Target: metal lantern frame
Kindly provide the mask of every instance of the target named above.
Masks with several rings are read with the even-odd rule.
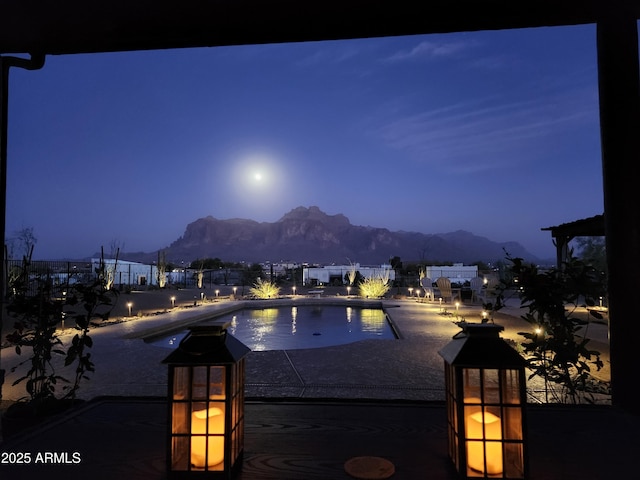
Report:
[[[501,325],[459,322],[462,331],[455,335],[452,341],[439,352],[445,363],[445,380],[449,454],[459,474],[464,478],[519,479],[528,479],[528,457],[526,437],[526,391],[525,360],[498,335],[503,329]]]
[[[179,346],[162,362],[168,365],[168,421],[167,466],[172,479],[193,478],[231,479],[241,466],[244,448],[244,406],[245,356],[251,350],[226,331],[231,322],[191,327]]]

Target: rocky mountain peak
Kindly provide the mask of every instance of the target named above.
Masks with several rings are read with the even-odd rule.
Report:
[[[271,261],[287,261],[317,263],[336,263],[345,262],[347,258],[362,264],[381,264],[396,256],[409,260],[421,259],[434,261],[471,263],[477,261],[494,261],[504,259],[504,246],[509,244],[509,251],[512,255],[528,259],[535,259],[522,246],[514,242],[497,243],[465,231],[440,234],[428,234],[413,232],[394,232],[384,228],[352,225],[347,217],[341,214],[329,215],[316,206],[305,207],[299,206],[272,223],[237,218],[222,220],[209,216],[189,223],[183,236],[164,249],[168,259],[220,258],[226,261],[260,262]],[[158,252],[151,254],[142,254],[154,259]],[[142,257],[130,259],[138,261]]]
[[[322,211],[319,207],[315,206],[306,207],[300,206],[293,209],[278,220],[279,223],[295,221],[295,222],[306,221],[312,221],[335,226],[347,226],[351,224],[348,218],[342,214],[329,215]]]

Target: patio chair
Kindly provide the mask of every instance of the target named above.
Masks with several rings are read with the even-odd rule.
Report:
[[[474,285],[475,278],[471,280],[472,284],[472,290],[475,297],[482,303],[494,302],[493,301],[497,295],[497,289],[499,285],[499,280],[495,278],[489,277],[486,281],[481,279],[480,279],[482,283],[480,289],[476,291],[473,285]]]
[[[475,277],[470,280],[470,285],[472,296],[472,303],[478,302],[484,295],[484,280],[480,277]]]
[[[451,283],[449,279],[445,277],[441,277],[436,280],[436,284],[440,292],[440,296],[444,302],[452,302],[453,298]]]
[[[428,297],[432,302],[434,299],[434,291],[432,279],[428,277],[424,277],[421,281],[421,285],[425,292],[424,297],[425,301]]]

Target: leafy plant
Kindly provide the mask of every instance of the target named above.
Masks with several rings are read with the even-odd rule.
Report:
[[[388,270],[386,274],[375,275],[364,279],[360,282],[359,287],[360,295],[366,298],[381,298],[389,291],[390,287]]]
[[[157,274],[157,283],[159,288],[161,289],[165,288],[167,280],[166,276],[167,270],[166,252],[162,251],[158,251]]]
[[[275,283],[264,281],[259,277],[252,288],[250,288],[250,293],[255,297],[259,299],[277,298],[281,289]]]
[[[575,315],[579,305],[594,306],[605,290],[602,273],[586,263],[571,256],[561,267],[541,272],[534,264],[527,264],[520,258],[507,257],[511,282],[504,281],[498,291],[496,302],[490,307],[495,311],[503,308],[506,291],[514,291],[528,312],[521,317],[532,326],[532,331],[518,333],[526,339],[521,345],[531,373],[529,378],[540,377],[544,379],[546,400],[564,403],[592,402],[595,394],[607,391],[607,386],[593,377],[592,369],[600,370],[603,366],[599,351],[590,348],[587,336],[590,320]],[[588,315],[596,319],[603,319],[599,312],[588,309]]]
[[[5,337],[14,347],[18,355],[30,350],[29,357],[12,368],[12,373],[27,363],[30,368],[12,384],[16,385],[24,381],[29,401],[37,412],[39,407],[59,398],[74,399],[82,379],[88,378],[87,373],[95,370],[90,355],[86,350],[94,344],[88,333],[94,319],[107,319],[115,304],[113,300],[117,294],[116,290],[107,289],[108,275],[103,257],[92,282],[70,282],[56,288],[48,272],[39,272],[31,268],[31,253],[24,257],[19,275],[15,278],[7,298],[7,313],[15,319],[13,332]],[[67,316],[74,320],[74,328],[79,331],[71,340],[71,345],[65,350],[57,329],[59,323]],[[73,383],[57,373],[58,369],[76,364]],[[58,398],[56,387],[63,382],[66,394]],[[57,355],[60,361],[54,361]]]
[[[29,254],[23,258],[22,266],[13,281],[8,300],[7,313],[15,319],[13,332],[7,335],[6,339],[13,345],[18,356],[26,348],[31,350],[30,357],[12,368],[12,372],[23,365],[28,364],[29,368],[25,374],[14,381],[13,386],[25,381],[25,388],[32,402],[41,404],[54,395],[57,383],[69,381],[57,374],[54,364],[54,355],[65,355],[56,327],[62,316],[62,303],[55,299],[52,284],[46,277],[40,274],[32,274],[30,270],[32,249]]]
[[[106,271],[106,265],[102,257],[97,269],[95,280],[89,283],[76,283],[70,286],[66,299],[66,305],[74,308],[80,307],[79,311],[70,310],[65,313],[75,320],[75,329],[79,331],[74,336],[69,347],[66,352],[65,367],[76,363],[74,382],[66,396],[74,399],[82,379],[89,379],[87,372],[93,372],[95,367],[91,359],[91,354],[85,350],[92,347],[93,341],[89,334],[90,327],[96,325],[94,319],[107,321],[117,299],[118,291],[113,288],[107,288]]]

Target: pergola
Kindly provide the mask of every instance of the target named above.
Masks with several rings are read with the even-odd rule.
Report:
[[[610,340],[613,404],[630,411],[636,411],[634,356],[635,330],[631,321],[637,315],[635,301],[638,280],[626,265],[640,265],[640,211],[637,205],[636,191],[640,182],[640,169],[632,167],[640,158],[640,102],[637,22],[640,15],[640,0],[423,0],[325,0],[321,2],[302,2],[298,0],[184,0],[177,2],[158,2],[154,0],[69,0],[56,2],[40,0],[0,0],[0,190],[0,234],[5,237],[8,74],[11,67],[35,69],[43,67],[47,55],[304,41],[552,26],[595,24],[597,32],[598,71],[604,202],[604,225],[609,273]]]
[[[556,265],[560,268],[562,264],[568,257],[568,245],[571,240],[577,237],[588,236],[605,236],[606,232],[605,233],[604,215],[598,215],[587,218],[581,219],[571,222],[562,224],[555,226],[545,227],[540,230],[545,231],[550,231],[556,248]]]

